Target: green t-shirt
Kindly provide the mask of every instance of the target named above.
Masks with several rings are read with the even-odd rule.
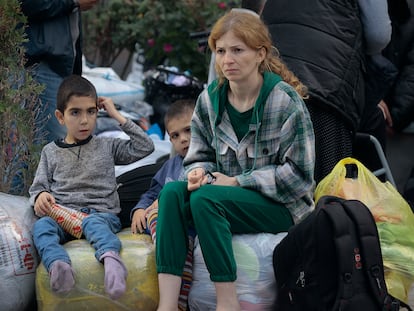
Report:
[[[227,101],[226,105],[226,109],[228,113],[230,120],[239,141],[245,136],[249,129],[249,126],[251,119],[253,111],[253,108],[250,109],[242,113],[238,111]]]

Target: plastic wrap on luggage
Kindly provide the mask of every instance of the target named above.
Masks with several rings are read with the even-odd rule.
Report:
[[[147,311],[156,310],[158,302],[158,283],[155,265],[155,250],[150,235],[133,235],[129,228],[117,233],[122,243],[122,249],[120,255],[128,271],[127,284],[127,289],[125,294],[117,300],[113,300],[105,293],[104,284],[104,266],[96,260],[92,246],[84,239],[70,241],[64,245],[70,256],[75,274],[75,288],[65,295],[56,294],[50,290],[48,273],[42,264],[37,268],[36,287],[36,293],[38,304],[38,311],[48,311],[57,310],[61,311],[84,310],[94,310],[98,311],[109,310],[122,310]]]
[[[237,266],[237,276],[236,285],[238,297],[243,310],[250,311],[273,311],[276,297],[276,283],[274,275],[272,261],[274,248],[282,239],[286,234],[286,232],[277,234],[262,233],[258,234],[247,234],[233,235],[233,249]],[[193,281],[189,296],[189,307],[193,311],[215,310],[216,304],[216,294],[214,285],[209,276],[201,251],[197,238],[196,239],[193,260]]]
[[[34,214],[33,209],[30,205],[28,198],[24,197],[0,193],[0,273],[1,277],[0,288],[1,311],[32,310],[30,306],[35,300],[35,282],[36,270],[38,263],[38,257],[32,240],[31,231],[31,227],[37,218]]]

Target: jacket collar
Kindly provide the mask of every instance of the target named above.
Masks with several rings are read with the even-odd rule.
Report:
[[[282,81],[281,77],[275,73],[269,72],[265,72],[263,75],[263,84],[261,88],[260,92],[255,104],[251,122],[253,124],[258,124],[262,118],[263,113],[266,100],[276,84]],[[208,91],[216,117],[214,124],[217,125],[221,122],[222,115],[225,108],[225,104],[227,101],[227,97],[229,85],[227,78],[221,86],[218,85],[218,79],[215,79],[208,87]]]

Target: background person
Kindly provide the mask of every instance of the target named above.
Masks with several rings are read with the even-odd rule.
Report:
[[[388,107],[390,115],[388,126],[395,131],[400,132],[407,128],[414,120],[414,0],[389,0],[389,7],[393,30],[391,40],[382,54],[391,61],[398,70],[398,73],[396,77],[384,98],[384,104]]]
[[[353,155],[354,134],[361,129],[361,122],[375,114],[376,118],[382,118],[378,125],[384,127],[383,115],[378,106],[378,101],[367,106],[365,102],[365,58],[379,56],[391,38],[391,27],[386,0],[354,0],[350,1],[312,0],[267,0],[262,13],[262,18],[269,27],[274,43],[279,49],[282,59],[288,66],[309,89],[309,98],[305,101],[312,118],[316,141],[316,155],[315,178],[317,183],[330,172],[340,159]]]
[[[45,85],[45,89],[39,97],[40,101],[36,117],[37,139],[49,142],[64,136],[65,130],[53,116],[56,108],[56,97],[58,88],[63,79],[72,74],[82,75],[82,42],[81,11],[89,10],[97,4],[99,0],[21,0],[22,11],[28,19],[26,30],[28,40],[25,45],[27,61],[27,66],[31,71],[35,80],[39,83]]]

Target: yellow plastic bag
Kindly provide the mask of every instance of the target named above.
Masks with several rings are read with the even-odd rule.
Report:
[[[356,199],[362,202],[369,208],[375,219],[379,233],[387,287],[390,294],[408,304],[408,293],[414,281],[414,215],[409,205],[390,182],[382,182],[358,160],[351,158],[345,158],[338,162],[331,172],[318,184],[315,193],[315,203],[324,195],[332,195],[347,199]],[[347,165],[353,165],[357,170],[357,174],[356,178],[347,178]]]

